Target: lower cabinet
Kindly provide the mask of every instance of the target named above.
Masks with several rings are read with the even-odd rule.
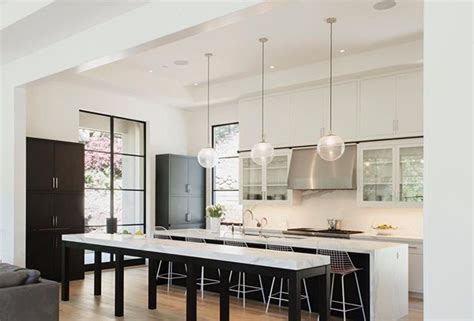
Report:
[[[33,231],[27,232],[26,239],[27,252],[26,257],[26,265],[28,268],[35,269],[41,272],[41,277],[47,279],[57,281],[61,281],[61,267],[62,261],[61,240],[63,234],[79,233],[83,233],[83,230],[70,230],[65,233],[65,231],[55,230],[45,230],[43,231]],[[72,280],[83,279],[84,277],[84,250],[71,249],[70,275]]]
[[[419,294],[423,294],[423,245],[420,243],[410,243],[409,246],[409,291],[413,293]]]

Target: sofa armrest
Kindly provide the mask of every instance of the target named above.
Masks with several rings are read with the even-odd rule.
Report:
[[[32,320],[39,321],[59,321],[59,291],[60,287],[59,283],[43,279],[38,283],[18,286],[0,289],[0,321],[28,321]]]

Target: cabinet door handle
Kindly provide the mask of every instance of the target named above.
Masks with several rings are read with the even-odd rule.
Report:
[[[55,227],[55,216],[52,216],[52,227]]]
[[[59,180],[56,176],[55,180],[56,178],[56,189],[60,188],[59,187]]]
[[[55,227],[59,226],[58,225],[58,218],[59,217],[55,216]]]
[[[52,189],[55,189],[55,177],[52,177]]]
[[[186,184],[186,187],[185,188],[187,193],[190,193],[192,189],[191,184]]]
[[[417,247],[415,246],[409,246],[409,249],[417,249]]]
[[[186,213],[185,216],[185,221],[189,223],[191,220],[191,215],[188,213]]]

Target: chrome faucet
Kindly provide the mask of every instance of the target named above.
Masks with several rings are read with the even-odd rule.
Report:
[[[263,236],[262,231],[263,231],[263,227],[267,225],[268,223],[268,221],[266,217],[262,217],[259,221],[259,219],[255,220],[257,221],[257,228],[259,228],[259,234],[261,238]]]
[[[252,220],[254,220],[254,214],[252,210],[250,209],[246,209],[243,214],[242,223],[242,234],[246,235],[245,234],[246,227],[245,222],[245,218],[247,213],[249,213]]]

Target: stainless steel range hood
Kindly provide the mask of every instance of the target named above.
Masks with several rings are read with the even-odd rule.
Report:
[[[340,159],[333,162],[323,160],[318,154],[316,148],[298,149],[293,149],[288,180],[289,189],[300,190],[345,190],[356,189],[356,159],[357,149],[356,145],[348,145]]]

